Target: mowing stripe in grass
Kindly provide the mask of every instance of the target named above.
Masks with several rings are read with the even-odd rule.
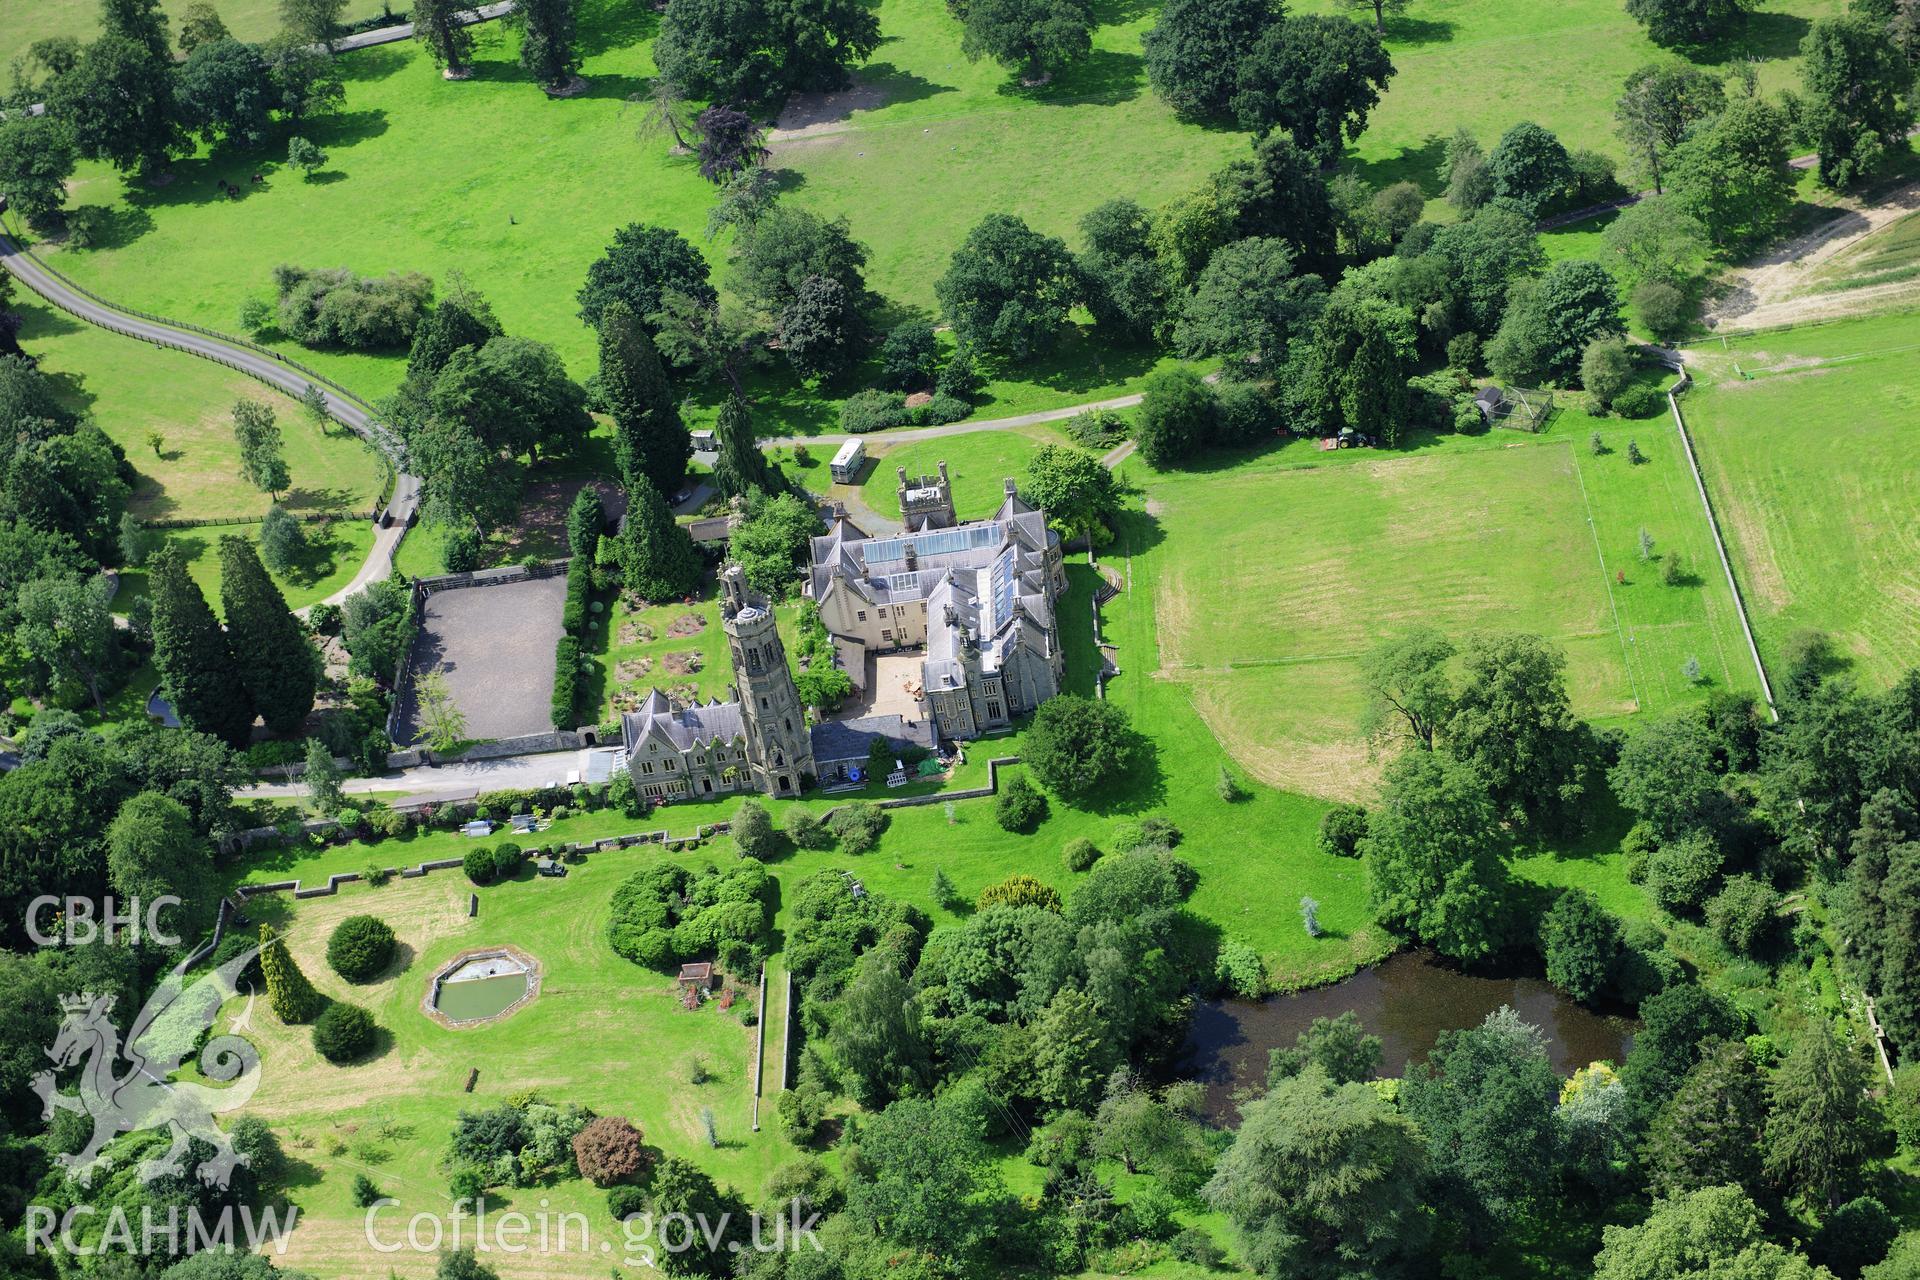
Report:
[[[1577,454],[1572,454],[1571,459],[1581,495],[1589,531],[1595,551],[1614,624],[1615,635],[1620,645],[1623,660],[1637,711],[1646,705],[1640,692],[1633,659],[1628,646],[1605,556],[1600,543],[1598,529],[1580,460]]]

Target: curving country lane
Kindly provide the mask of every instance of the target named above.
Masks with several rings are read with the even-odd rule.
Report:
[[[46,301],[81,320],[134,339],[220,363],[298,398],[317,388],[330,416],[382,453],[394,468],[394,488],[369,553],[351,581],[324,601],[333,605],[392,572],[393,554],[418,508],[420,480],[403,469],[403,450],[368,403],[324,377],[267,348],[236,338],[117,307],[73,282],[32,253],[12,235],[0,231],[0,266]]]

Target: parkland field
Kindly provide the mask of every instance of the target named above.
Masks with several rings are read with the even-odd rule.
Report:
[[[1870,684],[1890,682],[1920,661],[1920,455],[1916,455],[1916,424],[1920,422],[1920,317],[1909,313],[1850,320],[1699,344],[1687,352],[1697,383],[1683,402],[1766,662],[1774,670],[1791,636],[1802,630],[1823,630]]]
[[[1619,723],[1689,705],[1715,687],[1757,691],[1758,684],[1670,418],[1597,421],[1567,407],[1541,437],[1508,432],[1437,438],[1387,457],[1361,450],[1319,454],[1312,442],[1293,442],[1237,466],[1159,476],[1147,487],[1161,564],[1155,586],[1163,626],[1160,677],[1190,688],[1196,706],[1233,755],[1264,781],[1317,795],[1356,799],[1371,793],[1379,765],[1358,733],[1366,702],[1356,660],[1383,635],[1429,623],[1457,637],[1476,630],[1525,630],[1545,635],[1567,652],[1569,687],[1577,713],[1603,723]],[[1641,556],[1641,530],[1651,538],[1650,555]],[[1699,679],[1687,676],[1689,658],[1699,663]],[[1630,442],[1646,461],[1629,461]]]
[[[478,27],[474,80],[448,85],[412,43],[345,54],[346,104],[310,129],[330,160],[311,183],[269,157],[219,150],[176,162],[166,188],[132,185],[103,166],[82,165],[71,203],[108,210],[99,248],[55,254],[59,267],[106,297],[180,319],[232,331],[243,301],[268,294],[272,267],[295,256],[305,266],[347,266],[360,273],[462,271],[486,294],[508,331],[553,343],[578,378],[592,372],[592,334],[576,317],[573,293],[615,229],[635,220],[674,227],[704,249],[723,278],[726,241],[704,235],[712,188],[660,138],[636,139],[642,112],[627,101],[648,86],[657,13],[624,0],[584,0],[578,25],[588,91],[577,99],[550,101],[518,69],[516,37],[496,23]],[[878,11],[887,42],[857,74],[859,88],[829,101],[799,100],[770,141],[792,199],[829,217],[844,215],[871,255],[867,281],[890,303],[888,321],[931,311],[934,284],[968,229],[987,213],[1012,209],[1037,229],[1078,242],[1077,219],[1115,193],[1110,174],[1128,173],[1127,195],[1150,209],[1188,190],[1247,146],[1244,134],[1180,122],[1147,86],[1139,39],[1156,18],[1153,6],[1097,4],[1093,55],[1040,89],[1020,89],[996,64],[965,59],[959,24],[938,6],[886,0]],[[1543,12],[1498,0],[1452,0],[1389,19],[1387,45],[1399,69],[1349,164],[1375,185],[1410,178],[1437,196],[1442,142],[1457,124],[1477,130],[1487,145],[1514,120],[1533,117],[1573,145],[1623,156],[1608,121],[1621,78],[1659,53],[1613,0],[1581,0]],[[1131,391],[1161,361],[1156,353],[1112,347],[1079,330],[1043,361],[997,369],[976,407],[983,417],[1055,407]],[[1764,88],[1792,80],[1798,41],[1812,18],[1844,7],[1836,0],[1795,0],[1751,19],[1744,35],[1698,56],[1718,70],[1755,57]],[[369,397],[391,392],[404,369],[400,356],[321,352],[301,356]],[[832,405],[784,383],[760,398],[770,434],[808,433],[832,426]],[[474,147],[471,140],[510,134],[513,147]],[[220,182],[238,182],[245,198],[226,200]]]

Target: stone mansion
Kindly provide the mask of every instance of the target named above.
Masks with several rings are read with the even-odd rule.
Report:
[[[1062,546],[1043,514],[1020,498],[1010,477],[998,509],[984,521],[958,522],[945,462],[936,476],[910,481],[903,467],[898,470],[898,497],[905,530],[897,536],[872,537],[837,510],[828,534],[814,538],[807,590],[836,646],[841,664],[858,686],[866,679],[868,654],[924,648],[920,692],[942,737],[966,740],[1006,726],[1059,691],[1063,670],[1055,607],[1065,588]]]
[[[808,590],[834,643],[837,659],[859,688],[866,688],[871,654],[923,649],[912,717],[894,713],[808,724],[769,603],[749,590],[740,565],[722,571],[720,615],[735,677],[735,700],[679,706],[657,688],[621,720],[624,762],[641,797],[659,801],[754,790],[776,797],[855,778],[876,739],[934,750],[940,738],[969,739],[1007,726],[1059,690],[1063,667],[1054,609],[1064,589],[1063,549],[1041,513],[1020,499],[1011,480],[993,517],[963,524],[956,521],[945,463],[938,474],[909,485],[903,468],[899,474],[904,534],[874,539],[837,511],[829,533],[813,540]]]

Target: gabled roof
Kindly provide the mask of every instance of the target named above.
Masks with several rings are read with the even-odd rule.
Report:
[[[744,719],[738,702],[720,702],[716,700],[676,709],[669,698],[656,688],[649,691],[639,710],[622,715],[623,743],[630,757],[646,741],[654,739],[676,750],[686,750],[721,742],[731,743],[745,738]]]

